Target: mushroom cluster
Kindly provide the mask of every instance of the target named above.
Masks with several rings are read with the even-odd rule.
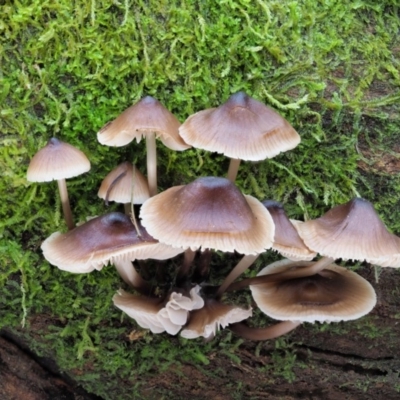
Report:
[[[257,161],[272,157],[297,147],[301,137],[286,120],[273,110],[240,91],[218,107],[201,111],[189,117],[183,124],[157,100],[148,96],[126,110],[118,117],[104,126],[97,134],[100,143],[111,146],[123,146],[146,137],[147,149],[147,179],[132,163],[125,161],[108,174],[101,184],[98,195],[107,202],[112,201],[124,204],[125,213],[113,212],[92,219],[75,227],[66,192],[65,179],[90,170],[90,163],[81,151],[54,138],[34,156],[28,169],[28,181],[58,180],[67,228],[67,233],[55,232],[42,243],[44,258],[62,270],[74,273],[88,273],[112,263],[132,293],[119,289],[113,298],[113,304],[136,321],[139,326],[155,333],[165,332],[190,339],[198,337],[213,338],[219,329],[227,327],[239,335],[252,340],[265,340],[283,335],[305,322],[335,322],[356,319],[370,312],[376,303],[376,295],[371,285],[358,274],[333,263],[337,259],[364,261],[384,267],[400,267],[400,239],[388,231],[368,200],[357,198],[335,207],[316,220],[301,222],[288,219],[281,203],[271,200],[260,201],[252,196],[243,194],[234,183],[242,160]],[[231,159],[227,177],[199,177],[189,184],[172,187],[158,194],[157,173],[156,138],[172,150],[182,151],[193,147],[224,154]],[[225,293],[249,287],[255,303],[264,314],[282,322],[262,328],[251,328],[243,322],[252,315],[252,309],[226,303]],[[244,256],[217,288],[207,283],[212,251],[238,253]],[[180,264],[172,278],[164,282],[142,274],[147,264],[135,265],[134,260],[169,260],[183,253]],[[235,281],[260,255],[270,249],[287,258],[262,269],[256,277]],[[140,205],[139,218],[135,215],[133,204]]]

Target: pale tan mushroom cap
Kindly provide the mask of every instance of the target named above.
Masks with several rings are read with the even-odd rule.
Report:
[[[166,259],[171,258],[184,251],[158,242],[149,235],[144,228],[140,227],[142,237],[138,237],[137,233],[128,216],[115,212],[91,220],[66,233],[55,232],[43,242],[41,246],[45,259],[60,269],[74,273],[81,273],[90,272],[95,269],[100,270],[106,265],[121,260],[132,261],[136,259]]]
[[[200,337],[211,338],[215,336],[217,332],[221,327],[224,328],[230,324],[239,322],[252,316],[252,309],[245,309],[232,305],[224,304],[212,299],[207,299],[203,308],[191,312],[188,324],[181,332],[181,336],[188,339],[192,339]]]
[[[357,274],[332,263],[317,275],[250,286],[253,297],[261,311],[274,319],[309,322],[334,322],[352,320],[362,317],[371,311],[376,303],[376,295],[374,289],[367,281]],[[259,272],[258,276],[286,271],[298,267],[310,266],[311,262],[282,260],[268,266]]]
[[[177,247],[196,249],[213,249],[230,252],[236,251],[243,254],[259,254],[271,247],[274,234],[274,225],[270,214],[260,202],[251,196],[244,195],[228,180],[223,178],[205,177],[196,180],[189,185],[173,187],[149,199],[143,204],[140,214],[143,225],[151,235],[161,242]]]
[[[303,260],[310,261],[316,256],[316,252],[311,251],[304,243],[300,237],[295,226],[291,222],[287,216],[281,203],[270,200],[266,200],[261,203],[267,208],[270,213],[275,225],[275,233],[272,248],[277,251],[285,257],[291,260]]]
[[[156,137],[160,138],[164,145],[173,150],[180,151],[190,148],[191,146],[186,144],[179,135],[178,131],[180,124],[177,118],[158,101],[149,95],[127,109],[113,121],[108,123],[98,132],[97,136],[100,143],[108,146],[116,146],[118,147],[126,145],[135,139],[138,143],[148,133],[156,133]]]
[[[281,153],[295,148],[300,142],[300,136],[286,120],[277,113],[265,105],[241,92],[233,95],[223,104],[217,108],[213,108],[201,111],[189,117],[179,128],[179,133],[186,142],[194,147],[220,153],[232,158],[244,160],[258,161],[273,157]]]
[[[333,208],[320,218],[302,223],[296,223],[296,227],[301,237],[309,248],[324,256],[330,257],[335,259],[340,258],[354,260],[365,261],[385,267],[400,267],[400,238],[390,233],[375,211],[371,203],[361,198],[355,198],[347,203]]]
[[[30,163],[27,172],[27,180],[33,182],[46,182],[54,180],[66,179],[74,177],[84,173],[90,170],[90,162],[84,153],[70,144],[63,142],[56,138],[51,138],[46,145],[35,154]]]
[[[129,162],[125,162],[120,164],[107,175],[102,182],[98,193],[98,197],[110,201],[114,201],[118,203],[130,203],[132,194],[132,184],[133,186],[133,204],[142,204],[149,198],[150,198],[147,180],[137,168]]]

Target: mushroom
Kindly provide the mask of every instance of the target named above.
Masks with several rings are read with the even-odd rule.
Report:
[[[272,157],[296,147],[300,141],[300,136],[286,120],[273,110],[242,92],[238,92],[230,97],[225,103],[218,107],[204,110],[191,115],[179,128],[179,133],[186,143],[198,148],[220,153],[231,158],[228,174],[227,178],[234,183],[241,160],[257,161]]]
[[[143,225],[152,236],[161,242],[177,247],[196,249],[212,249],[230,252],[236,251],[243,254],[258,254],[269,248],[272,244],[274,232],[274,226],[270,214],[260,202],[251,196],[243,195],[235,185],[225,178],[211,177],[201,177],[187,185],[173,187],[147,200],[141,208],[140,215]]]
[[[236,323],[248,318],[252,315],[252,310],[251,308],[247,310],[237,306],[224,304],[214,299],[206,299],[204,307],[190,313],[189,321],[185,328],[181,332],[181,336],[188,339],[203,337],[207,339],[212,339],[220,328],[224,328],[230,324]]]
[[[317,322],[334,322],[352,320],[359,318],[370,312],[376,303],[376,294],[370,283],[354,272],[331,263],[315,275],[254,284],[250,285],[253,298],[261,311],[272,318],[285,321]],[[305,272],[312,262],[301,261],[281,260],[266,267],[259,272],[258,277],[267,277],[271,274],[275,274],[290,270],[294,268],[300,275],[303,268]]]
[[[165,331],[172,335],[177,334],[184,324],[185,325],[190,311],[203,307],[204,303],[202,298],[199,294],[200,290],[200,286],[195,286],[189,290],[178,289],[179,292],[173,290],[165,299],[161,298],[133,295],[120,289],[113,298],[114,305],[123,311],[137,322],[142,328],[149,329],[154,333],[161,333]]]
[[[44,241],[41,247],[45,258],[52,264],[65,271],[76,273],[87,273],[95,269],[100,270],[109,263],[113,263],[122,278],[129,284],[137,289],[147,290],[148,286],[136,271],[131,262],[136,259],[169,259],[184,251],[159,242],[149,235],[143,227],[139,225],[139,235],[128,216],[121,213],[114,212],[93,219],[64,234],[57,231]]]
[[[102,182],[97,196],[107,201],[113,201],[124,204],[126,214],[129,215],[131,210],[131,204],[143,204],[150,196],[147,180],[136,167],[127,161],[120,164],[107,175]]]
[[[97,134],[98,140],[101,144],[120,147],[125,145],[136,139],[138,144],[144,135],[146,139],[147,155],[147,171],[150,195],[152,196],[157,193],[157,181],[156,137],[160,138],[164,145],[173,150],[181,151],[190,148],[179,135],[178,130],[180,123],[174,115],[169,111],[157,100],[150,96],[146,96],[138,102],[127,109],[114,120],[106,124]]]
[[[370,202],[361,198],[355,198],[347,203],[334,207],[318,219],[301,222],[294,222],[299,234],[307,246],[311,249],[326,257],[333,259],[339,258],[364,261],[384,267],[400,267],[400,238],[390,233],[377,214]]]
[[[73,146],[53,137],[48,142],[45,147],[40,150],[35,154],[30,163],[27,172],[27,180],[33,182],[48,182],[53,180],[57,180],[65,220],[69,231],[75,227],[69,201],[67,188],[65,179],[77,176],[90,170],[90,163],[85,154]]]

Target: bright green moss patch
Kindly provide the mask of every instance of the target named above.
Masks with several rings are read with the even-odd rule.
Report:
[[[242,90],[275,108],[288,119],[301,135],[303,141],[296,149],[273,159],[257,163],[243,162],[239,171],[238,185],[249,195],[283,201],[291,218],[316,217],[331,206],[361,195],[372,201],[392,231],[400,235],[399,179],[400,95],[400,26],[398,1],[311,1],[164,1],[147,3],[142,1],[7,1],[0,8],[0,160],[2,201],[0,207],[0,326],[25,326],[25,332],[43,332],[41,339],[54,353],[62,368],[74,371],[87,388],[107,398],[109,389],[115,390],[112,399],[123,398],[155,371],[188,362],[207,364],[210,353],[219,351],[225,338],[233,347],[236,339],[227,334],[210,344],[147,334],[133,342],[126,337],[137,327],[112,306],[111,297],[121,284],[112,266],[89,275],[75,276],[60,271],[43,260],[40,243],[55,230],[65,230],[55,183],[33,185],[25,180],[29,158],[54,135],[82,149],[92,162],[92,171],[67,183],[76,221],[108,211],[96,195],[100,182],[109,170],[126,159],[134,160],[144,172],[145,152],[143,143],[116,149],[102,146],[96,141],[96,131],[144,95],[152,95],[165,104],[182,121],[194,112],[218,105],[236,91]],[[225,175],[229,162],[222,156],[192,149],[178,154],[159,145],[159,186],[163,189],[176,184],[186,183],[201,175]],[[117,375],[127,386],[110,378]],[[213,279],[223,279],[214,271]]]

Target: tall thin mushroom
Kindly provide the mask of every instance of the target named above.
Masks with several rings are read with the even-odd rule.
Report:
[[[74,177],[84,173],[90,170],[90,162],[84,153],[70,144],[63,142],[58,139],[53,137],[48,142],[45,147],[38,151],[32,159],[27,170],[27,180],[33,182],[45,182],[57,180],[65,221],[69,230],[73,229],[75,226],[72,215],[66,183],[65,179]]]
[[[156,137],[160,138],[164,145],[173,150],[180,151],[185,150],[191,147],[185,143],[178,133],[180,123],[176,117],[157,100],[150,96],[146,96],[138,102],[127,109],[114,120],[108,123],[98,132],[97,137],[99,142],[104,145],[121,147],[128,144],[135,139],[139,143],[143,136],[146,138],[147,157],[147,172],[150,194],[150,196],[154,196],[157,192],[157,168],[156,145]]]

